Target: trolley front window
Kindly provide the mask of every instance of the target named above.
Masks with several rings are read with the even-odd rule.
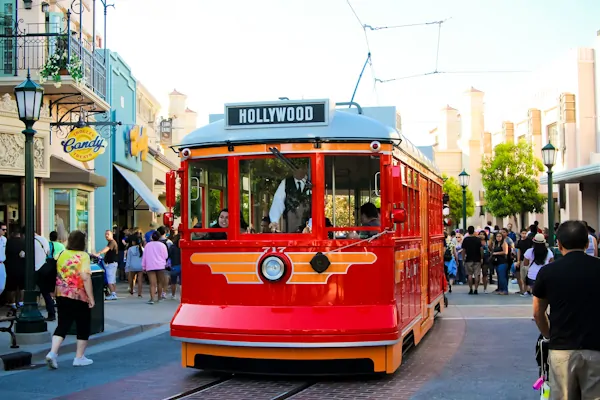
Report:
[[[226,209],[228,204],[227,191],[228,182],[227,159],[214,159],[210,160],[189,161],[188,180],[188,219],[187,223],[189,228],[194,229],[203,228],[226,229],[223,225],[228,223],[224,222],[222,210]],[[199,233],[193,233],[191,239],[200,239],[203,235]]]
[[[310,158],[285,155],[281,158],[266,156],[242,159],[239,164],[240,182],[240,207],[243,220],[250,222],[246,233],[309,233],[312,220],[312,171]]]

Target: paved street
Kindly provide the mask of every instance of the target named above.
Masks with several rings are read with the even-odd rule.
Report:
[[[440,399],[451,400],[500,398],[518,400],[537,399],[539,395],[530,388],[537,375],[537,367],[534,357],[534,343],[537,337],[537,331],[531,317],[531,300],[516,296],[466,295],[466,287],[456,286],[450,297],[450,308],[437,320],[434,328],[418,347],[410,351],[399,371],[393,377],[332,379],[319,380],[236,377],[221,378],[201,372],[182,369],[179,362],[180,345],[170,339],[166,325],[135,336],[92,346],[89,355],[96,362],[91,367],[75,369],[71,366],[72,354],[62,354],[59,359],[59,370],[49,372],[44,365],[28,371],[0,372],[0,397],[13,400],[48,399],[89,400],[98,399],[128,399],[161,400],[189,391],[200,386],[209,385],[203,390],[185,397],[189,399],[266,399],[289,398],[296,400],[308,400],[329,398],[344,399],[408,399],[421,400]]]

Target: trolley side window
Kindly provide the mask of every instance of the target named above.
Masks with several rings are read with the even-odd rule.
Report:
[[[381,186],[380,173],[380,157],[375,155],[345,155],[341,156],[325,156],[325,189],[326,193],[325,208],[326,224],[329,238],[365,238],[375,235],[380,229]]]
[[[310,157],[297,157],[285,155],[281,158],[266,156],[242,159],[239,164],[240,182],[240,207],[243,220],[250,222],[246,233],[308,233],[307,225],[312,221],[312,184],[310,162]]]
[[[228,201],[227,196],[227,186],[228,182],[227,165],[227,159],[214,159],[212,160],[198,160],[189,162],[188,200],[187,204],[188,208],[188,227],[192,229],[207,228],[213,228],[218,229],[227,228],[224,226],[224,218],[219,218],[222,210],[227,208]],[[203,235],[200,233],[192,233],[192,239],[201,239]]]

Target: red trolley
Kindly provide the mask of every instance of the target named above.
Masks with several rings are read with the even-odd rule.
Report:
[[[442,180],[434,165],[394,129],[353,110],[338,110],[327,99],[225,105],[224,120],[209,124],[187,135],[177,147],[181,158],[181,168],[167,175],[167,206],[176,207],[175,181],[180,180],[180,245],[182,253],[182,301],[171,323],[171,336],[182,343],[182,366],[218,371],[287,374],[368,373],[394,373],[402,361],[403,348],[417,344],[434,324],[435,314],[445,308],[443,254]],[[164,219],[169,224],[174,216],[168,213]]]

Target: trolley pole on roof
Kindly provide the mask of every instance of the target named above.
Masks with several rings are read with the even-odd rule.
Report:
[[[366,60],[364,64],[360,74],[354,90],[351,98],[350,102],[353,102],[359,85],[365,70],[371,58],[371,53],[369,52]],[[349,109],[351,106],[352,105],[349,105]]]

